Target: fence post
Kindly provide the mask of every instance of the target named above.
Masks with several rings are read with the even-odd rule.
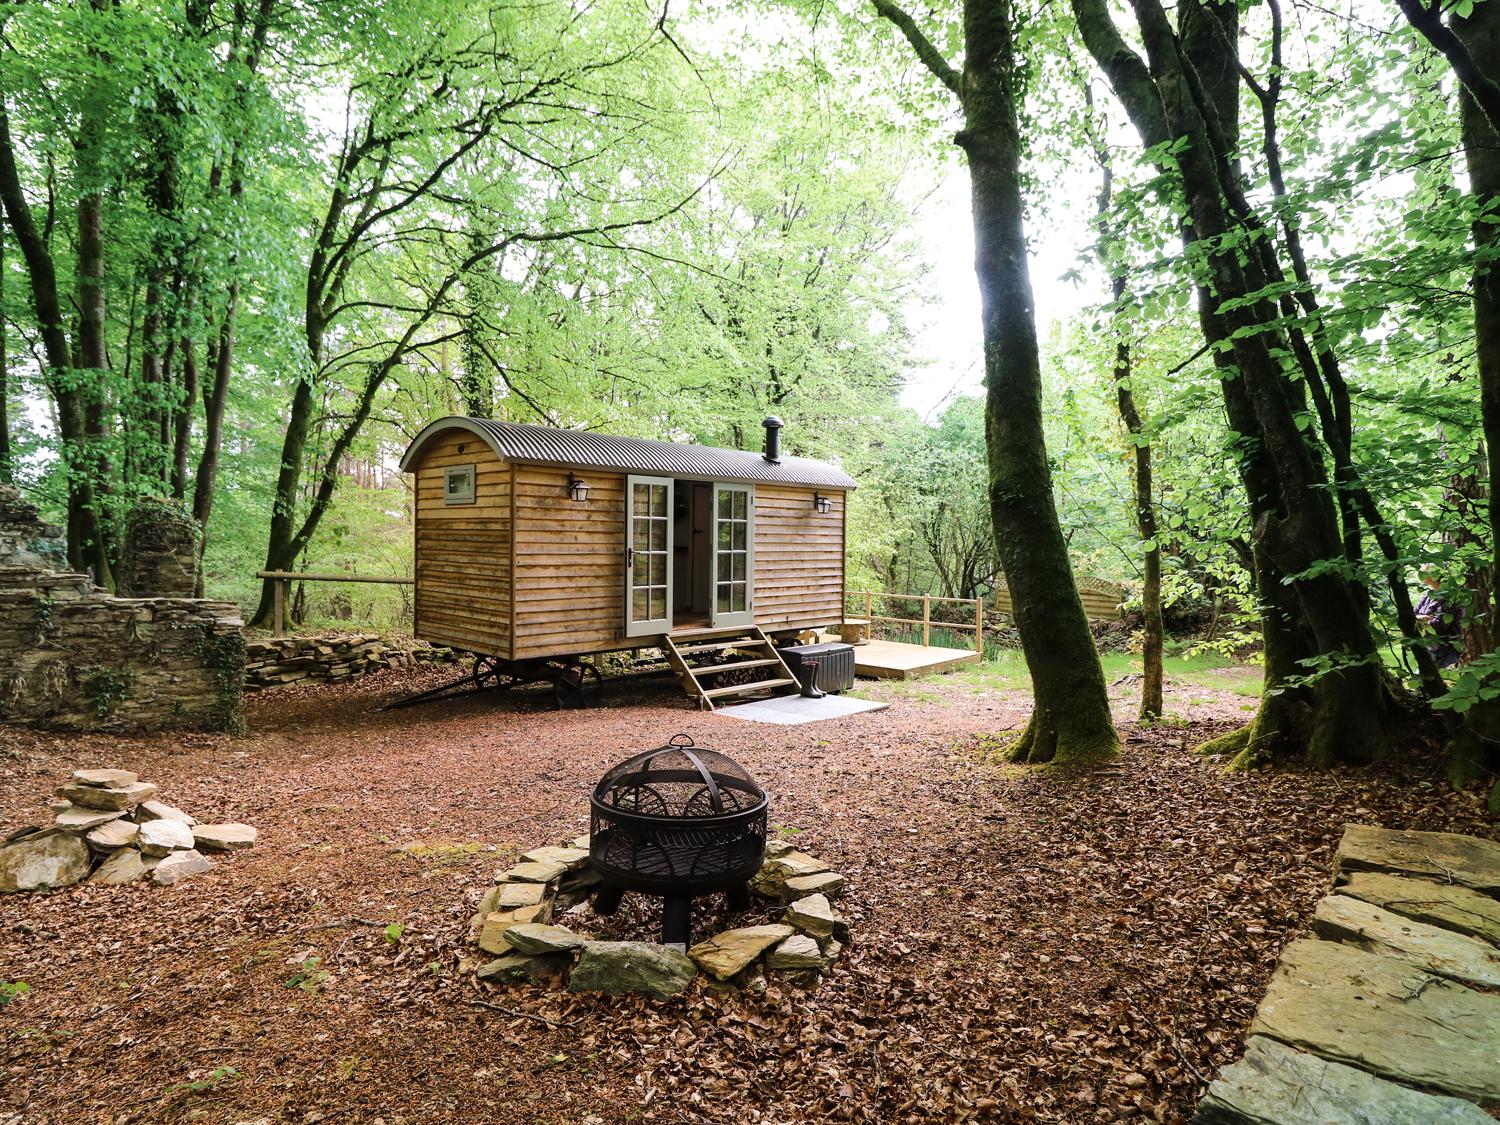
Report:
[[[873,606],[873,593],[867,590],[865,593],[866,604],[865,617],[867,622],[866,627],[866,635],[867,639],[873,637],[873,631],[874,633],[872,606]]]
[[[281,579],[272,579],[273,591],[273,635],[277,638],[285,637],[286,591],[286,583]]]
[[[922,634],[922,643],[924,647],[928,647],[930,643],[930,597],[925,595],[922,597],[923,609]]]
[[[983,596],[975,597],[975,650],[982,658],[984,651],[984,629],[983,606]]]

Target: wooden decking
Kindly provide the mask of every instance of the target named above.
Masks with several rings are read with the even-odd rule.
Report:
[[[864,644],[855,646],[856,675],[862,677],[903,680],[925,675],[946,672],[961,666],[981,661],[981,654],[972,650],[910,644],[878,640],[871,640]]]

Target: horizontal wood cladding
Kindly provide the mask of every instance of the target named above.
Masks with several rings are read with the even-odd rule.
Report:
[[[588,500],[577,503],[568,497],[569,469],[517,464],[514,477],[516,524],[514,551],[515,617],[515,658],[582,653],[613,648],[623,639],[625,475],[591,470],[576,470],[589,487]]]
[[[814,489],[775,485],[755,486],[754,578],[754,615],[757,626],[769,630],[801,629],[835,624],[843,619],[845,493],[826,492],[832,508],[825,515],[814,510]]]
[[[434,436],[424,449],[415,470],[415,534],[414,557],[415,588],[414,635],[430,642],[508,658],[511,654],[512,467],[501,461],[485,441],[466,431],[454,430]],[[444,504],[444,470],[449,466],[475,464],[475,495],[473,504]]]

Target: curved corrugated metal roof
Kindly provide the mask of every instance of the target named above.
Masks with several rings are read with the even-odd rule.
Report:
[[[770,463],[758,452],[673,443],[452,415],[430,423],[414,439],[401,459],[401,470],[408,470],[417,452],[432,435],[446,429],[461,428],[482,437],[502,459],[528,463],[736,481],[783,483],[843,490],[855,489],[858,483],[836,467],[813,459],[783,456],[778,463]]]

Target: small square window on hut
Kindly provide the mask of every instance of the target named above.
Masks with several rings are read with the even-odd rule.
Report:
[[[475,464],[451,466],[445,469],[445,477],[444,500],[445,504],[471,504],[475,502]]]

